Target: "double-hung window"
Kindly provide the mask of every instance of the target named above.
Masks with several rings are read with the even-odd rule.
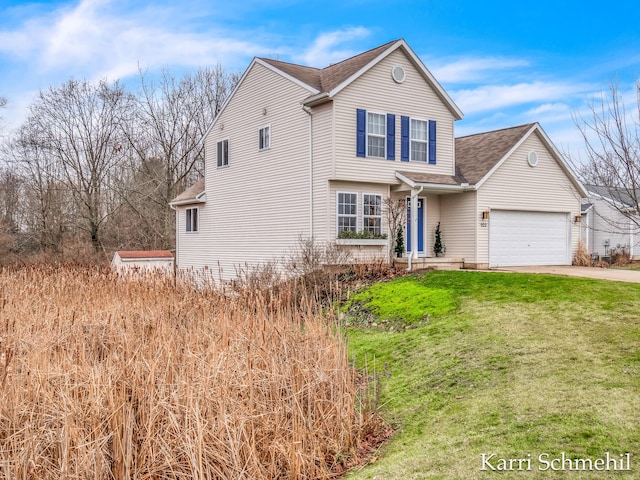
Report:
[[[270,148],[270,126],[265,126],[259,129],[259,150],[265,150]]]
[[[227,139],[217,142],[217,167],[221,167],[228,166],[229,162],[229,154],[228,139]]]
[[[363,194],[363,230],[368,232],[373,236],[380,236],[382,233],[382,196],[375,194]]]
[[[410,129],[411,139],[411,161],[427,162],[428,142],[428,121],[411,119],[411,125]]]
[[[192,232],[190,233],[198,232],[198,210],[197,206],[192,208],[186,208],[186,232]]]
[[[374,157],[385,158],[386,126],[386,115],[377,113],[367,112],[367,156]]]
[[[353,193],[339,192],[337,195],[337,222],[338,236],[342,232],[346,231],[357,232],[357,193]]]

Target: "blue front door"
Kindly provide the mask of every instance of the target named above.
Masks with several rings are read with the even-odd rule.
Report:
[[[424,253],[424,199],[418,199],[418,253]],[[411,239],[411,203],[410,199],[407,199],[407,229],[406,238],[407,252],[412,252]]]

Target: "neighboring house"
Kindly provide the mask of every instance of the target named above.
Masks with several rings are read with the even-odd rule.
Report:
[[[172,253],[167,250],[153,250],[149,251],[118,251],[115,253],[111,263],[112,270],[120,274],[143,273],[151,272],[156,273],[160,272],[169,274],[173,274],[174,270],[174,258]]]
[[[255,266],[281,257],[296,246],[300,236],[342,245],[360,259],[388,258],[390,249],[384,198],[407,199],[406,255],[412,258],[433,256],[434,231],[439,222],[447,257],[463,258],[466,267],[481,268],[514,265],[570,264],[579,239],[580,200],[586,193],[540,126],[532,124],[454,139],[454,124],[463,114],[404,40],[397,40],[320,70],[265,58],[255,58],[209,129],[205,141],[205,178],[172,201],[177,217],[177,265],[180,270],[222,269],[221,278],[233,278],[237,265]],[[371,238],[342,238],[364,235]]]
[[[634,207],[635,202],[626,190],[622,189],[591,185],[586,187],[588,193],[588,197],[582,207],[582,236],[585,246],[592,255],[607,256],[614,250],[626,249],[632,259],[640,259],[640,216]]]

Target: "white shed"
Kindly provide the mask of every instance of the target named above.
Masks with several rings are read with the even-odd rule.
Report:
[[[153,272],[160,273],[173,274],[174,270],[174,256],[169,250],[150,250],[148,251],[117,251],[114,255],[111,265],[112,270],[120,274]]]

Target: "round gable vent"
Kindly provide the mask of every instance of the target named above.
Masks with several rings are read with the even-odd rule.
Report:
[[[405,81],[406,75],[404,68],[400,66],[394,66],[391,73],[392,75],[393,80],[397,83],[402,83]]]
[[[536,152],[534,151],[532,151],[528,153],[528,164],[532,167],[533,167],[537,166],[539,159],[538,161],[538,156]]]

